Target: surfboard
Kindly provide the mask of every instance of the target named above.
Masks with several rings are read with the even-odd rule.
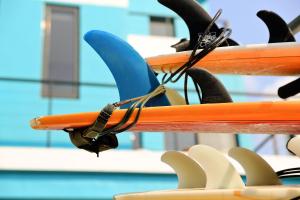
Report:
[[[129,130],[134,131],[148,131],[179,132],[195,132],[210,133],[214,132],[229,133],[265,133],[296,134],[300,134],[300,102],[294,101],[286,102],[263,102],[241,103],[200,104],[196,105],[163,106],[144,108],[136,125]],[[38,117],[30,122],[32,128],[37,129],[56,129],[54,130],[73,128],[78,128],[88,126],[92,124],[98,116],[99,112],[89,112],[85,113],[69,114]],[[114,125],[120,121],[126,111],[123,109],[114,111],[106,126],[108,127]],[[132,122],[134,117],[132,116],[128,123]]]
[[[258,187],[248,187],[241,189],[214,189],[210,190],[198,189],[182,189],[159,191],[155,191],[135,193],[123,194],[113,196],[115,200],[182,200],[209,200],[215,199],[230,200],[262,200],[293,199],[300,196],[300,188],[296,186],[260,186]]]
[[[295,75],[300,75],[300,44],[295,42],[290,42],[286,43],[262,44],[241,46],[221,47],[217,48],[206,56],[193,67],[203,68],[213,73],[220,74],[252,75],[274,75],[278,76]],[[176,53],[150,57],[146,58],[146,62],[151,66],[154,71],[168,73],[173,72],[188,61],[191,51],[185,51]]]

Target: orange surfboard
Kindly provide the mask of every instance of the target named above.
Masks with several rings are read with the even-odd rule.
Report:
[[[228,103],[212,104],[154,107],[144,108],[139,119],[137,124],[130,130],[139,132],[146,131],[181,132],[226,133],[261,133],[300,134],[300,102],[293,101],[291,102],[266,102],[244,103]],[[69,114],[38,117],[30,121],[31,127],[35,129],[42,129],[47,130],[56,129],[54,130],[83,127],[92,124],[99,114],[98,112],[89,112],[85,113]],[[114,125],[120,121],[126,110],[115,110],[108,122],[107,127]],[[133,119],[133,117],[129,121],[130,123]]]
[[[229,47],[221,47],[217,48],[196,64],[195,67],[203,68],[213,73],[222,74],[256,75],[279,75],[283,76],[288,75],[300,75],[300,43],[293,42],[289,43],[280,43],[256,45],[237,46]],[[188,61],[191,51],[186,51],[177,53],[146,58],[147,63],[157,72],[163,72],[168,73],[173,72]]]

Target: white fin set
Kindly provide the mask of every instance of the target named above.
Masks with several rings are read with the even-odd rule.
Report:
[[[245,187],[244,183],[240,175],[235,168],[224,154],[211,147],[204,145],[195,145],[190,148],[186,154],[182,152],[173,151],[169,151],[163,154],[161,160],[174,169],[178,177],[178,188],[181,189],[195,188],[210,189],[241,189]],[[272,168],[261,156],[245,148],[236,147],[229,150],[228,155],[240,163],[245,170],[247,181],[247,186],[262,186],[281,185],[281,182]]]

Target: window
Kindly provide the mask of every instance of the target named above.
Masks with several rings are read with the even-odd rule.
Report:
[[[174,21],[172,18],[160,17],[150,17],[150,33],[151,35],[162,36],[166,36],[173,37],[175,36],[174,25]]]
[[[46,7],[44,41],[44,56],[43,75],[43,79],[50,82],[43,83],[42,91],[42,95],[48,97],[77,98],[78,98],[78,49],[78,8],[74,7],[47,5]]]

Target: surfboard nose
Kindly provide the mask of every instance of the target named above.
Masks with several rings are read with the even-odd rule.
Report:
[[[110,70],[116,82],[118,88],[121,101],[132,98],[145,95],[154,90],[159,84],[158,80],[143,58],[129,44],[120,38],[110,33],[103,31],[97,30],[93,30],[86,33],[84,37],[85,41],[92,47],[103,60],[107,66]],[[151,100],[147,103],[147,106],[166,106],[170,104],[165,95],[161,95]],[[126,105],[122,108],[128,107],[130,105]]]

